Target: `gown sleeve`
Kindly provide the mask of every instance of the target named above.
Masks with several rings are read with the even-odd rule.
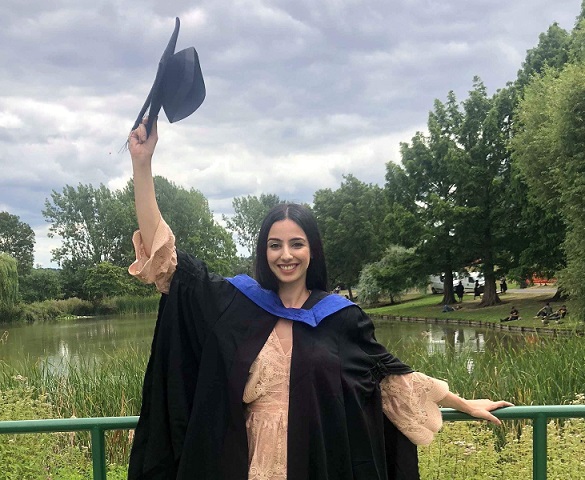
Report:
[[[400,431],[416,445],[429,445],[442,425],[442,418],[438,403],[450,392],[447,382],[430,377],[418,372],[414,372],[406,375],[389,375],[380,382],[382,397],[383,410],[385,414]]]
[[[154,283],[158,291],[165,294],[169,292],[170,285],[172,278],[177,266],[177,253],[175,247],[175,238],[170,228],[161,216],[161,218],[155,234],[150,257],[146,255],[141,235],[139,230],[135,231],[132,238],[136,256],[136,260],[131,264],[128,270],[130,274],[145,283]]]

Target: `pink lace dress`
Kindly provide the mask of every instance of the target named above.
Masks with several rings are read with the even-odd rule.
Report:
[[[288,402],[292,344],[288,351],[284,351],[275,328],[251,366],[243,397],[246,408],[246,421],[249,456],[249,480],[286,480],[287,466]],[[380,381],[384,414],[416,445],[428,445],[442,426],[442,418],[437,404],[449,391],[446,382],[416,372],[406,375],[389,376]],[[155,237],[150,259],[145,255],[139,231],[133,237],[137,260],[129,268],[130,273],[148,283],[155,283],[162,294],[167,292],[177,263],[173,234],[162,218]],[[292,339],[292,323],[288,323],[288,338]]]

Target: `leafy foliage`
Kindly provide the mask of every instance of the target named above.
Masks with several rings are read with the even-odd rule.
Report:
[[[360,303],[370,305],[379,301],[382,296],[389,298],[391,304],[398,300],[401,294],[408,290],[425,282],[426,276],[421,270],[414,249],[408,249],[398,246],[391,246],[387,250],[383,258],[379,261],[368,265],[361,270],[359,285],[359,295]]]
[[[582,232],[585,228],[585,86],[585,65],[569,65],[560,73],[550,70],[526,88],[524,98],[519,107],[520,126],[513,140],[514,157],[536,200],[541,206],[561,217],[567,227],[564,242],[564,250],[566,254],[566,267],[560,274],[562,288],[577,301],[576,309],[580,315],[585,315],[585,285],[582,274],[585,268],[585,239]]]
[[[270,209],[280,203],[285,202],[276,195],[272,194],[262,194],[258,197],[249,195],[244,197],[234,197],[232,204],[235,214],[231,217],[223,216],[224,220],[228,228],[235,233],[238,243],[248,250],[249,254],[253,259],[255,254],[256,242],[261,225],[263,220]]]
[[[322,235],[329,277],[332,284],[345,283],[352,298],[352,287],[358,283],[360,271],[366,264],[379,259],[383,251],[385,233],[382,220],[388,211],[382,189],[375,185],[363,183],[351,175],[347,175],[338,190],[325,189],[315,192],[313,209]]]
[[[131,204],[123,201],[103,184],[96,188],[91,185],[79,184],[76,188],[66,184],[61,193],[52,190],[51,201],[46,200],[43,215],[52,224],[49,229],[49,237],[59,236],[62,240],[61,245],[52,251],[52,259],[61,266],[74,271],[106,261],[122,266],[128,264],[131,254],[131,239],[132,229],[130,220],[133,216],[133,209]]]
[[[121,296],[127,294],[131,289],[131,278],[124,268],[113,265],[108,262],[102,262],[97,265],[88,269],[83,288],[87,296],[91,300],[102,300],[107,297]]]
[[[26,222],[21,222],[18,216],[9,214],[8,212],[0,212],[0,252],[6,253],[17,260],[17,267],[20,276],[26,274],[33,268],[34,257],[35,235],[31,227]]]
[[[62,291],[61,276],[58,270],[46,268],[33,268],[28,275],[26,275],[20,278],[19,287],[19,291],[21,299],[26,302],[39,302],[44,300],[60,298]]]
[[[18,283],[17,264],[16,260],[6,253],[0,253],[0,309],[8,309],[14,306],[17,300],[18,292]]]

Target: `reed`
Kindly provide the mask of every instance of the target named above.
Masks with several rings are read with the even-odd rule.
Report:
[[[427,344],[419,339],[406,339],[387,347],[414,368],[434,377],[448,379],[452,391],[469,398],[503,398],[519,405],[542,404],[568,404],[585,394],[585,371],[582,367],[582,360],[585,356],[585,339],[581,337],[558,338],[533,336],[518,342],[494,335],[485,339],[490,343],[489,354],[468,351],[453,353],[429,352]],[[147,360],[147,352],[126,348],[111,355],[105,354],[91,360],[72,359],[58,363],[40,362],[36,359],[24,358],[16,364],[9,365],[0,361],[0,391],[14,391],[25,388],[46,400],[52,407],[43,413],[59,418],[135,415],[139,413],[143,377]],[[515,453],[508,457],[503,453],[512,449],[520,458],[524,453],[520,450],[530,446],[526,432],[531,426],[521,422],[505,422],[504,427],[491,430],[484,425],[481,436],[477,432],[478,424],[448,425],[437,444],[422,457],[431,466],[442,462],[442,472],[460,472],[452,478],[463,478],[472,471],[479,473],[488,464],[478,452],[499,457],[499,465],[508,458],[515,458]],[[127,461],[131,440],[131,432],[109,432],[107,442],[109,463],[124,465]],[[87,448],[87,435],[76,434],[75,443]],[[576,421],[569,424],[583,437],[585,425]],[[447,451],[460,456],[456,461],[447,461],[445,455]],[[478,463],[468,463],[466,467],[459,464],[464,458],[467,463],[476,458]],[[484,478],[511,478],[504,476],[488,477]],[[557,448],[564,449],[559,439]],[[568,428],[558,423],[557,428]]]
[[[160,299],[160,295],[155,295],[151,296],[145,297],[130,296],[116,297],[111,300],[115,308],[116,314],[124,315],[129,314],[135,315],[156,312],[158,309]]]

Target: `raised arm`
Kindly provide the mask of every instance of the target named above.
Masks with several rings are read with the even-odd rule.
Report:
[[[155,233],[161,217],[156,199],[151,164],[152,158],[158,138],[157,131],[157,120],[154,121],[150,135],[147,137],[145,125],[147,119],[129,134],[129,149],[131,156],[133,168],[133,177],[135,196],[135,204],[138,223],[141,234],[146,255],[150,256]]]

